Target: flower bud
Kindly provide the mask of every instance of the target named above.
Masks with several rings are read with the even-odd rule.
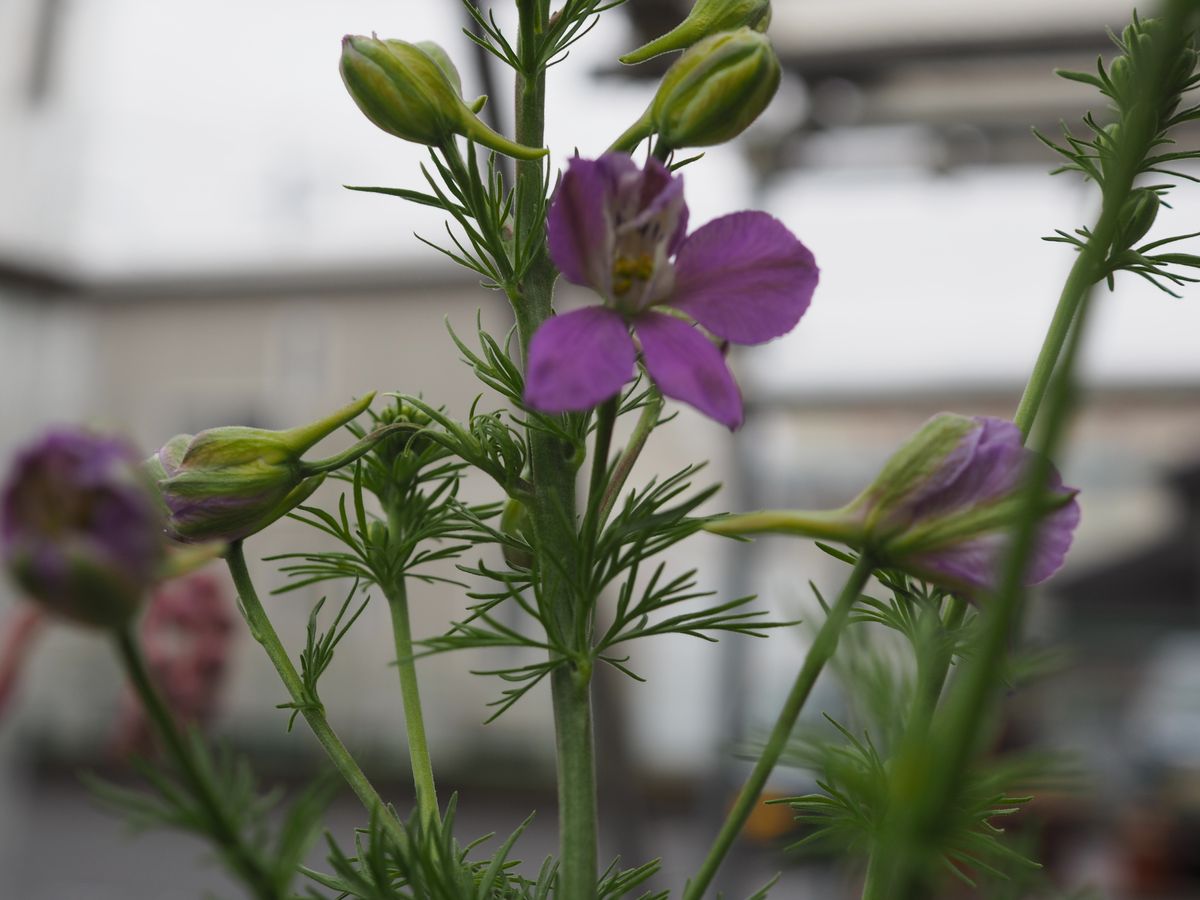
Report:
[[[348,35],[343,38],[340,72],[346,88],[362,112],[381,129],[404,140],[439,147],[460,135],[498,152],[520,159],[536,159],[546,154],[546,150],[529,148],[511,141],[487,127],[462,100],[457,82],[457,71],[440,47],[434,55],[419,46],[402,41]]]
[[[3,490],[1,531],[5,565],[30,598],[55,613],[91,626],[119,627],[129,620],[158,576],[165,555],[161,513],[152,488],[140,470],[137,454],[122,441],[80,430],[61,429],[49,433],[19,454]]]
[[[1161,202],[1156,191],[1149,189],[1142,188],[1131,191],[1121,208],[1113,250],[1117,252],[1130,248],[1148,233],[1156,218]]]
[[[318,442],[363,412],[373,399],[373,393],[309,425],[283,431],[235,426],[218,427],[193,435],[177,435],[145,463],[158,484],[167,515],[167,534],[184,543],[239,540],[258,532],[305,501],[323,481],[327,472],[353,461],[376,444],[378,433],[366,437],[345,453],[320,462],[305,462],[301,456]]]
[[[534,563],[533,553],[529,550],[531,522],[528,509],[525,504],[511,497],[506,503],[501,516],[500,525],[500,532],[512,541],[503,544],[502,551],[503,557],[511,568],[526,570],[531,569]]]
[[[1022,512],[1021,489],[1032,453],[1023,446],[1021,433],[1013,423],[998,418],[937,415],[892,456],[872,485],[844,508],[827,512],[771,511],[735,516],[715,522],[708,529],[725,535],[774,532],[837,540],[869,553],[883,565],[895,566],[946,588],[969,591],[993,587],[1009,534]],[[1048,578],[1062,565],[1080,515],[1075,490],[1063,487],[1058,473],[1052,470],[1041,508],[1042,521],[1023,582],[1034,585]]]
[[[764,110],[776,92],[781,78],[780,64],[766,37],[744,26],[736,31],[714,35],[699,42],[681,56],[666,73],[648,112],[649,118],[663,143],[671,149],[711,146],[730,140],[746,129]]]
[[[687,17],[674,29],[620,58],[621,63],[636,64],[665,53],[686,49],[708,36],[746,26],[765,33],[771,15],[770,0],[697,0]]]
[[[428,55],[442,71],[458,96],[463,97],[461,77],[449,54],[438,43],[431,41],[418,41],[413,45]],[[468,108],[474,113],[479,113],[485,104],[488,97],[482,96],[468,104]],[[386,41],[389,45],[393,43],[402,44],[398,41]]]

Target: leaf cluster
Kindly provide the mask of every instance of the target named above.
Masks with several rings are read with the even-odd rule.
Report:
[[[838,737],[832,740],[810,739],[792,744],[788,760],[816,773],[818,792],[769,802],[789,804],[796,813],[796,822],[809,832],[790,846],[788,850],[817,849],[863,853],[883,841],[896,839],[885,827],[885,813],[891,792],[890,779],[897,776],[890,761],[872,742],[869,732],[856,735],[839,722],[827,717]],[[1028,790],[1060,781],[1063,770],[1061,760],[1043,755],[1011,756],[979,764],[962,786],[953,809],[935,836],[927,836],[938,843],[930,857],[939,858],[949,872],[973,887],[975,874],[982,873],[1001,879],[1039,867],[1008,839],[999,821],[1016,814],[1032,798]]]
[[[453,836],[457,798],[451,798],[442,821],[422,819],[415,813],[406,823],[400,839],[376,820],[357,833],[353,854],[347,854],[328,836],[330,874],[304,869],[305,874],[320,886],[334,891],[338,900],[545,900],[556,897],[557,862],[550,856],[544,860],[535,878],[524,877],[518,870],[522,861],[511,856],[515,845],[534,817],[530,815],[488,858],[472,859],[472,853],[495,836],[490,833],[462,847]],[[616,900],[626,896],[656,873],[661,866],[657,859],[629,870],[621,870],[617,859],[599,877],[596,893],[599,900]],[[665,900],[666,892],[641,894],[641,900]],[[321,896],[310,888],[309,895],[315,898]]]
[[[333,579],[349,579],[363,586],[377,585],[388,592],[409,576],[429,583],[449,580],[425,571],[431,563],[455,558],[477,541],[475,524],[499,513],[496,503],[470,507],[457,500],[458,489],[466,464],[454,458],[445,434],[436,426],[446,419],[443,413],[415,399],[410,403],[398,400],[393,409],[375,415],[375,426],[410,422],[414,429],[385,439],[354,465],[353,473],[336,475],[349,486],[349,504],[345,493],[339,497],[336,513],[304,505],[292,517],[335,539],[343,549],[280,554],[267,559],[286,563],[279,568],[293,579],[275,591],[283,593]],[[383,512],[382,517],[368,509],[367,494],[374,496]],[[355,434],[365,429],[353,427]]]
[[[565,59],[571,46],[584,37],[597,23],[599,14],[624,4],[625,0],[566,0],[550,19],[547,28],[539,30],[530,29],[515,46],[505,35],[493,12],[486,15],[479,9],[476,0],[461,0],[479,30],[463,29],[467,37],[525,78],[532,79],[542,72]]]
[[[211,804],[197,796],[186,779],[165,764],[137,758],[132,763],[145,782],[145,789],[127,788],[92,775],[84,779],[99,801],[124,818],[138,832],[160,827],[190,833],[211,843],[221,864],[261,897],[290,897],[294,877],[320,830],[322,817],[332,797],[332,783],[320,781],[300,792],[285,811],[280,825],[273,827],[270,821],[282,800],[280,791],[262,793],[248,761],[226,746],[210,749],[200,734],[194,731],[187,736],[189,751],[200,776],[211,789]]]
[[[1191,37],[1176,47],[1179,36],[1166,34],[1163,20],[1135,17],[1121,35],[1109,34],[1121,53],[1106,67],[1102,58],[1097,58],[1096,73],[1059,70],[1060,77],[1092,86],[1110,101],[1114,121],[1102,125],[1091,112],[1082,119],[1088,133],[1077,137],[1064,122],[1062,138],[1057,141],[1035,130],[1035,136],[1066,161],[1053,174],[1072,170],[1097,183],[1105,193],[1105,203],[1122,203],[1120,227],[1108,252],[1106,278],[1111,289],[1115,272],[1130,271],[1173,296],[1179,296],[1163,282],[1179,287],[1198,279],[1178,273],[1177,268],[1200,269],[1200,257],[1191,254],[1160,251],[1164,247],[1200,233],[1182,234],[1138,245],[1153,223],[1160,206],[1169,206],[1164,199],[1174,185],[1169,182],[1152,184],[1134,191],[1128,199],[1110,194],[1111,177],[1152,174],[1193,181],[1200,179],[1177,168],[1175,164],[1200,158],[1200,150],[1168,150],[1175,142],[1170,133],[1184,123],[1200,120],[1200,104],[1185,105],[1185,97],[1200,85],[1200,75],[1195,72],[1197,56]],[[1059,229],[1045,240],[1069,244],[1081,251],[1093,235],[1086,226],[1071,233]]]
[[[562,522],[572,535],[578,568],[570,570],[557,558],[542,551],[531,534],[526,545],[516,536],[492,530],[493,541],[531,550],[532,568],[499,570],[482,561],[459,569],[494,586],[468,594],[475,602],[464,620],[454,623],[447,633],[422,643],[431,652],[488,647],[514,647],[538,652],[536,661],[497,669],[477,670],[475,674],[495,676],[509,683],[495,702],[493,720],[561,665],[572,665],[589,670],[598,660],[640,680],[616,648],[632,641],[664,634],[681,634],[712,641],[720,632],[764,637],[767,630],[786,624],[765,620],[766,612],[746,609],[753,597],[683,609],[682,605],[710,597],[714,592],[697,589],[695,569],[669,578],[664,564],[653,559],[699,530],[707,519],[694,516],[695,510],[716,492],[717,486],[693,491],[692,480],[701,467],[690,465],[672,475],[630,491],[593,539],[586,523]],[[574,632],[565,633],[548,611],[541,595],[543,566],[554,567],[554,573],[567,587],[573,607],[579,611]],[[515,609],[520,616],[539,625],[535,637],[501,617],[502,608]],[[609,623],[599,627],[600,598],[610,587],[617,592]]]

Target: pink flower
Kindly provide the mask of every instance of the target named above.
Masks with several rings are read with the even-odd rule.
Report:
[[[663,395],[684,401],[733,430],[743,422],[742,398],[720,350],[711,338],[742,344],[760,344],[792,330],[808,307],[819,276],[812,254],[781,222],[764,213],[748,211],[720,217],[686,236],[688,213],[681,180],[654,158],[641,170],[627,154],[609,153],[596,160],[572,159],[555,196],[547,221],[550,256],[568,281],[593,288],[605,303],[554,317],[544,323],[530,341],[525,398],[530,407],[546,412],[585,410],[617,394],[632,377],[639,352],[645,368]]]

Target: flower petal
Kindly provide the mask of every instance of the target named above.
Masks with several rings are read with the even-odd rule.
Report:
[[[626,323],[616,312],[602,306],[594,306],[556,316],[543,323],[530,341],[525,388],[525,401],[531,408],[550,413],[588,409],[615,394],[632,378],[636,354]]]
[[[1074,531],[1081,518],[1081,511],[1078,501],[1074,496],[1077,492],[1073,489],[1063,486],[1060,476],[1056,470],[1051,473],[1050,488],[1053,494],[1071,494],[1072,498],[1068,503],[1050,514],[1040,524],[1037,538],[1025,577],[1025,584],[1038,584],[1050,578],[1063,564],[1072,542]]]
[[[619,178],[629,173],[638,174],[638,166],[626,154],[608,154],[595,161],[572,157],[556,191],[548,213],[547,234],[550,256],[557,267],[570,282],[591,287],[606,295],[610,273],[614,227],[610,208]]]
[[[723,216],[701,227],[682,243],[675,263],[676,283],[674,294],[666,303],[687,313],[716,335],[740,344],[757,344],[785,334],[795,326],[808,307],[818,281],[818,270],[812,254],[781,222],[765,213],[749,211]]]
[[[630,215],[623,216],[624,221],[617,221],[618,232],[632,230],[641,232],[654,231],[652,240],[663,243],[667,255],[675,255],[684,240],[688,218],[688,208],[683,196],[683,176],[672,174],[669,168],[652,156],[636,178],[622,177],[621,185],[625,190],[618,190],[618,207]]]
[[[642,346],[643,358],[650,375],[664,395],[683,401],[733,430],[739,427],[743,420],[742,398],[720,350],[694,326],[673,317],[648,311],[635,320],[634,327]]]

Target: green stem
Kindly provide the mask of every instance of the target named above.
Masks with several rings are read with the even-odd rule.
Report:
[[[425,728],[415,663],[405,578],[400,575],[386,592],[393,628],[393,636],[401,691],[412,774],[419,812],[424,821],[436,823],[439,819],[439,807]]]
[[[558,896],[584,900],[595,895],[597,868],[597,825],[595,772],[590,689],[590,614],[571,586],[579,565],[574,531],[577,527],[575,471],[572,448],[544,430],[532,429],[528,435],[534,490],[529,506],[535,549],[544,563],[538,567],[541,581],[538,598],[552,645],[570,649],[570,659],[562,660],[551,676],[557,754],[560,845]],[[535,330],[553,314],[553,287],[557,274],[546,253],[545,240],[543,163],[539,160],[517,160],[515,219],[520,245],[538,247],[520,285],[509,291],[524,357]],[[549,23],[549,0],[518,0],[519,22],[518,56],[524,64],[516,82],[516,141],[529,147],[544,145],[545,69],[535,65],[539,42]]]
[[[662,396],[654,396],[644,407],[628,443],[618,459],[601,501],[597,516],[598,527],[602,527],[613,507],[631,471],[647,441],[657,424],[663,404]]]
[[[254,895],[262,900],[282,900],[286,895],[275,882],[268,868],[254,849],[245,843],[234,818],[223,804],[219,793],[205,769],[195,758],[193,750],[180,732],[170,712],[150,678],[137,642],[129,629],[120,629],[116,634],[119,654],[127,674],[147,713],[179,771],[188,789],[208,820],[209,834],[216,843],[230,866],[248,886]]]
[[[593,458],[593,462],[588,495],[589,511],[593,511],[601,500],[601,493],[605,486],[605,477],[608,472],[608,463],[612,436],[619,405],[619,394],[604,403],[598,408]]]
[[[406,839],[402,826],[393,813],[386,805],[327,721],[323,707],[308,695],[301,679],[259,599],[247,568],[241,541],[234,541],[226,552],[226,561],[240,599],[240,608],[253,636],[262,646],[273,664],[295,706],[300,712],[336,769],[367,810],[380,821],[398,842]]]
[[[836,650],[841,634],[855,604],[872,572],[874,563],[865,553],[857,561],[839,597],[818,632],[768,738],[767,742],[748,779],[741,790],[701,868],[684,889],[682,900],[699,900],[707,889],[720,865],[755,806],[770,775],[787,745],[801,711],[819,675]]]
[[[1102,274],[1096,272],[1092,254],[1080,253],[1074,262],[1064,286],[1035,364],[1014,416],[1014,422],[1020,430],[1023,438],[1027,439],[1033,426],[1073,323],[1088,290]]]
[[[854,517],[840,510],[820,511],[788,510],[763,510],[750,513],[731,515],[712,521],[704,526],[707,531],[717,534],[736,536],[766,533],[787,534],[819,540],[833,541],[853,546],[861,546],[863,539],[863,530]]]
[[[1160,44],[1139,74],[1139,101],[1127,109],[1121,123],[1122,145],[1113,151],[1105,180],[1102,212],[1070,272],[1037,367],[1018,409],[1018,425],[1027,435],[1045,399],[1045,428],[1020,495],[1020,511],[995,595],[989,601],[974,650],[947,701],[945,715],[935,723],[923,748],[910,742],[898,757],[891,778],[890,815],[870,867],[880,876],[869,880],[869,900],[906,899],[928,896],[942,846],[943,829],[959,793],[1002,685],[998,677],[1011,639],[1018,633],[1024,607],[1024,573],[1036,543],[1041,511],[1039,500],[1052,470],[1052,458],[1065,431],[1072,394],[1072,378],[1080,347],[1092,289],[1108,272],[1107,260],[1120,222],[1120,214],[1142,160],[1157,136],[1162,73],[1177,57]],[[1161,32],[1172,45],[1183,40],[1185,4],[1168,5],[1168,21]]]
[[[650,116],[649,107],[637,120],[610,145],[607,152],[619,152],[632,153],[641,142],[654,133],[654,126]]]

